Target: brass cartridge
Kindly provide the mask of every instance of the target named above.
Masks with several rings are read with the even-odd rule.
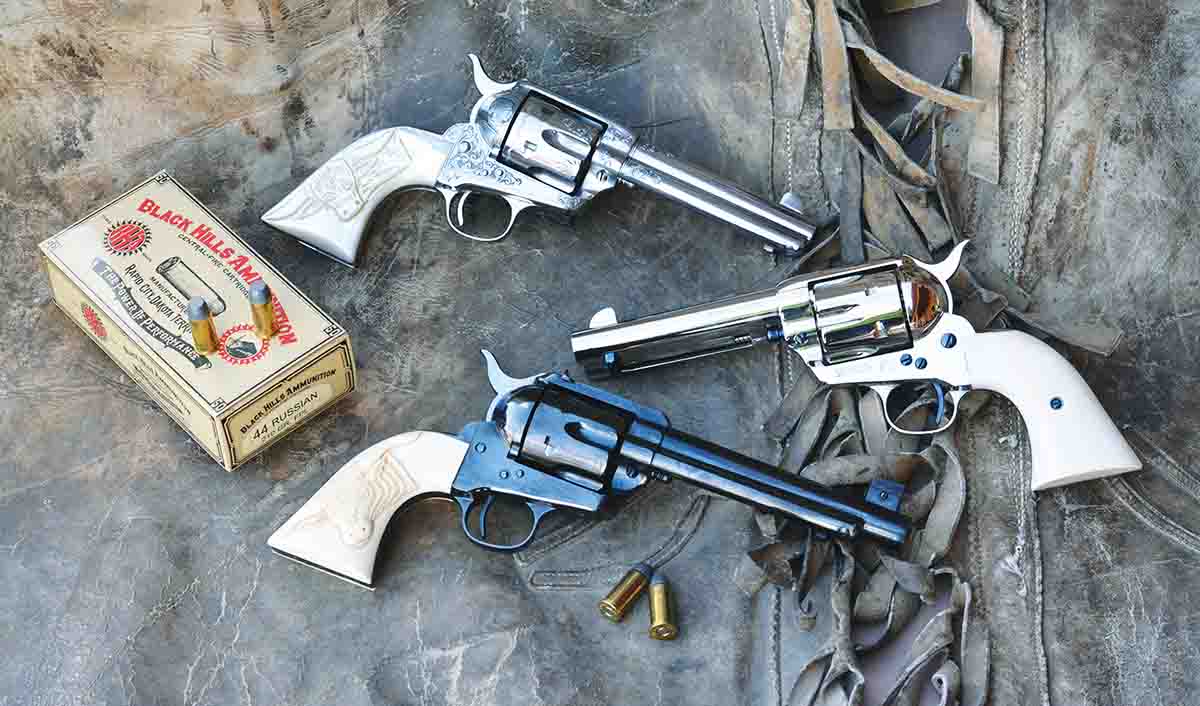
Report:
[[[249,286],[248,297],[250,303],[253,323],[256,334],[260,339],[265,340],[269,339],[276,333],[276,329],[271,290],[262,279],[258,279]]]
[[[188,317],[191,325],[192,335],[195,349],[202,354],[209,354],[217,352],[219,345],[219,341],[210,308],[204,297],[194,295],[189,302],[187,308]]]
[[[620,622],[629,608],[645,589],[654,570],[645,563],[638,563],[629,569],[619,582],[613,588],[598,604],[599,610],[603,616],[614,622]]]
[[[674,621],[668,582],[664,575],[656,573],[650,583],[650,622],[649,635],[652,639],[661,640],[674,640],[678,634],[678,628]]]

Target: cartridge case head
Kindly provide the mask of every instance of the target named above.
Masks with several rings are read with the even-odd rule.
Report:
[[[653,573],[652,568],[642,562],[630,568],[622,578],[598,604],[600,612],[603,616],[614,622],[620,622],[628,610],[649,584],[650,578]]]
[[[653,639],[666,641],[673,640],[678,636],[678,628],[675,622],[668,583],[664,575],[656,574],[650,584],[650,614],[651,622],[648,635]]]

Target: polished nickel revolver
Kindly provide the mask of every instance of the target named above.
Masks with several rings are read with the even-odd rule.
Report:
[[[639,142],[630,129],[555,94],[525,82],[499,83],[486,76],[477,56],[471,55],[475,84],[482,95],[470,113],[469,122],[454,125],[440,135],[409,127],[388,128],[366,135],[342,150],[261,217],[265,222],[300,239],[305,245],[352,266],[372,210],[390,193],[404,189],[432,189],[444,195],[446,220],[455,232],[472,240],[495,241],[507,235],[520,212],[535,206],[573,212],[597,194],[623,182],[648,189],[737,226],[767,240],[773,250],[798,254],[811,238],[814,230],[787,207],[775,206],[712,175]],[[502,232],[490,236],[468,232],[467,203],[478,194],[496,195],[508,203],[508,220]]]
[[[371,588],[376,551],[390,517],[407,503],[432,496],[453,500],[461,511],[462,529],[473,542],[491,550],[516,551],[529,544],[546,514],[563,509],[586,513],[599,511],[610,497],[634,491],[652,478],[662,481],[677,479],[754,506],[809,523],[839,537],[871,536],[889,545],[904,542],[910,525],[898,509],[904,486],[883,480],[868,489],[864,498],[840,492],[673,429],[663,412],[577,382],[564,374],[552,373],[516,380],[503,373],[489,352],[484,351],[490,381],[496,393],[483,422],[468,424],[458,436],[422,431],[403,433],[373,445],[355,456],[269,538],[269,545],[280,554],[359,585]],[[527,507],[528,532],[520,520],[496,537],[493,503],[503,497]]]
[[[1009,398],[1021,413],[1028,431],[1032,455],[1032,489],[1037,490],[1140,469],[1141,463],[1081,376],[1061,355],[1041,341],[1020,331],[976,332],[967,320],[954,314],[948,279],[957,269],[966,243],[959,244],[943,262],[930,265],[905,256],[790,278],[773,288],[621,323],[611,308],[596,313],[588,329],[572,335],[573,352],[590,377],[601,377],[650,368],[775,341],[783,342],[799,354],[820,380],[831,385],[867,385],[879,395],[889,426],[902,433],[934,433],[950,427],[957,414],[958,402],[972,389],[990,390]],[[927,428],[907,428],[896,422],[911,401],[914,384],[924,387],[937,411]]]

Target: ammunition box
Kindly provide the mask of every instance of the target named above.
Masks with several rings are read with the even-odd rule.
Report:
[[[218,463],[232,471],[355,389],[356,373],[348,334],[169,175],[161,172],[40,244],[55,303]],[[271,289],[275,336],[260,340],[245,302],[250,283],[262,278]],[[197,351],[186,307],[193,296],[205,298],[218,338],[215,352]]]

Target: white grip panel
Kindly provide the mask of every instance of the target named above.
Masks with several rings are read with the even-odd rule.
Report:
[[[1030,441],[1032,460],[1031,488],[1035,491],[1095,478],[1110,476],[1140,469],[1141,463],[1087,384],[1070,363],[1044,342],[1023,332],[1003,331],[977,334],[965,343],[970,382],[973,387],[993,391],[1008,398],[1021,413]]]
[[[361,240],[373,210],[382,200],[395,191],[411,188],[433,188],[441,168],[450,153],[451,144],[440,135],[413,128],[397,127],[375,132],[361,138],[340,151],[261,217],[264,222],[295,237],[314,249],[348,265],[354,265]]]
[[[334,474],[308,502],[270,537],[268,545],[287,557],[371,589],[372,575],[379,543],[390,519],[397,510],[412,499],[433,494],[447,496],[468,448],[465,442],[445,434],[418,431],[397,435],[376,444],[358,454]]]

